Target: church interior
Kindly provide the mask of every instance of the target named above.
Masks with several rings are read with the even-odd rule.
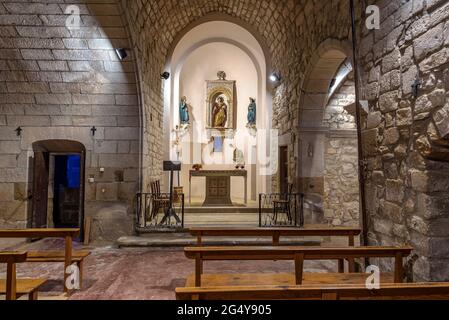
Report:
[[[0,300],[356,300],[360,299],[407,300],[432,299],[449,300],[449,2],[445,0],[191,0],[0,0]]]

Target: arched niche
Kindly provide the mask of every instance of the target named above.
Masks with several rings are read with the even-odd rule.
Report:
[[[179,102],[181,98],[180,85],[180,79],[187,60],[198,51],[214,44],[231,47],[245,55],[255,72],[257,81],[256,95],[258,112],[257,126],[259,130],[269,130],[272,126],[272,99],[267,78],[270,66],[266,48],[251,31],[244,27],[241,23],[227,16],[214,14],[206,17],[185,29],[176,39],[167,59],[166,71],[170,72],[171,77],[164,87],[164,112],[165,142],[164,158],[176,160],[177,157],[173,147],[173,130],[179,122]],[[270,177],[262,175],[260,169],[256,168],[253,173],[254,189],[250,194],[254,199],[259,192],[266,192],[270,186]],[[238,108],[247,108],[249,101],[248,97],[242,101],[238,101]],[[268,134],[264,145],[269,146]],[[205,86],[201,86],[198,90],[205,90]],[[251,151],[257,156],[258,151]]]

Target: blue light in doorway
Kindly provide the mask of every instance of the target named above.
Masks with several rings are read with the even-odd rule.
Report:
[[[80,155],[71,155],[67,157],[67,178],[68,188],[76,189],[80,188],[80,175],[81,159]]]

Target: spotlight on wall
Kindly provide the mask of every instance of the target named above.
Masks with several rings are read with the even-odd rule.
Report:
[[[126,51],[126,49],[122,48],[119,48],[115,49],[115,51],[119,59],[120,60],[124,60],[128,55]]]
[[[161,74],[161,78],[165,80],[168,80],[170,77],[170,73],[168,72],[164,72]]]
[[[275,73],[272,73],[269,78],[271,82],[275,83],[280,82],[281,78],[280,78],[279,74]]]

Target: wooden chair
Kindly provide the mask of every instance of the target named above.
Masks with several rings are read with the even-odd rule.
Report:
[[[168,208],[170,201],[168,197],[164,196],[161,193],[160,182],[161,181],[157,180],[151,183],[152,201],[151,206],[152,208],[150,212],[150,216],[149,219],[150,221],[156,218],[159,213],[159,212],[162,208],[164,210]]]
[[[19,263],[26,262],[27,256],[27,252],[0,252],[0,263],[7,263],[7,274],[5,280],[0,279],[0,294],[6,294],[6,300],[15,300],[20,297],[24,295],[28,295],[29,300],[37,300],[38,296],[38,289],[47,281],[43,279],[16,279],[16,264]]]
[[[273,221],[275,225],[277,225],[278,219],[278,214],[282,214],[286,215],[286,217],[290,225],[292,224],[293,218],[291,212],[291,200],[293,188],[293,184],[289,184],[288,187],[288,193],[284,195],[281,195],[279,200],[273,200]]]

